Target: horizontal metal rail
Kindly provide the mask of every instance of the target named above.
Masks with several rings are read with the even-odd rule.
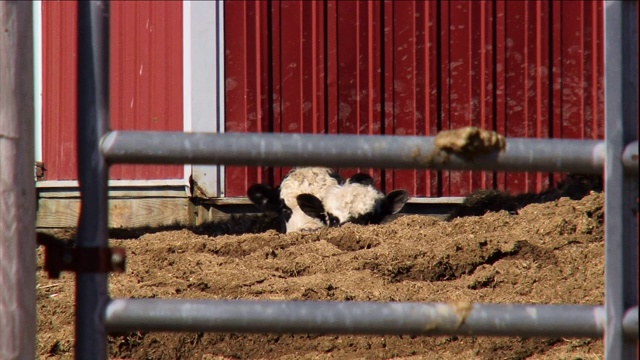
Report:
[[[602,173],[604,147],[597,141],[579,141],[571,140],[560,143],[550,140],[510,139],[504,152],[473,156],[472,162],[459,156],[439,151],[433,144],[434,137],[400,136],[321,135],[301,134],[226,133],[222,134],[170,132],[133,132],[113,131],[102,140],[102,152],[108,161],[120,163],[208,163],[232,165],[269,165],[292,166],[320,165],[340,167],[357,165],[365,167],[410,168],[462,168],[487,169],[491,168],[525,170],[563,170]],[[577,160],[572,166],[565,158]]]
[[[559,336],[568,337],[602,337],[605,325],[605,315],[603,306],[573,305],[534,305],[415,303],[300,301],[223,300],[114,299],[107,305],[105,320],[107,330],[113,334],[131,331],[197,331],[220,332],[346,334],[413,335],[536,336],[547,337]],[[625,321],[625,333],[629,339],[637,338],[637,309]]]
[[[628,171],[633,174],[637,175],[639,166],[639,141],[635,141],[625,146],[622,157],[623,166],[625,169],[625,171]]]
[[[638,341],[639,330],[638,317],[638,305],[625,312],[623,319],[623,330],[625,338],[634,340]]]
[[[434,145],[434,137],[410,136],[284,134],[250,133],[227,133],[221,134],[201,133],[113,131],[103,138],[101,145],[102,152],[109,163],[140,163],[245,165],[254,166],[321,166],[344,167],[352,166],[386,168],[421,168],[469,170],[550,171],[599,174],[603,171],[605,148],[603,141],[512,138],[507,139],[505,149],[484,154],[474,154],[470,157],[444,151]],[[637,141],[634,159],[632,150],[627,151],[628,158],[624,162],[631,172],[638,174]]]

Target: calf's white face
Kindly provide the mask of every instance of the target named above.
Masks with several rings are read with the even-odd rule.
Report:
[[[360,224],[379,224],[387,217],[400,211],[408,199],[408,193],[403,190],[395,190],[386,195],[373,188],[373,179],[370,175],[360,173],[353,176],[345,182],[338,174],[327,168],[319,167],[304,167],[294,169],[287,174],[280,185],[276,188],[261,184],[254,185],[248,189],[248,195],[252,202],[262,209],[279,213],[282,219],[281,232],[310,231],[329,226],[336,226],[348,222]]]
[[[319,219],[305,214],[298,205],[297,197],[301,194],[310,194],[319,199],[324,200],[328,190],[345,182],[339,175],[330,169],[321,167],[303,167],[291,170],[276,189],[268,185],[260,184],[251,186],[248,191],[248,196],[253,203],[263,210],[276,212],[280,214],[282,219],[281,232],[306,231],[315,230],[326,225]]]
[[[302,194],[297,197],[298,205],[304,213],[323,222],[325,226],[335,226],[349,222],[360,224],[379,224],[387,217],[400,211],[408,199],[408,193],[403,190],[394,190],[385,196],[373,187],[373,180],[370,176],[363,174],[358,174],[347,180],[346,184],[334,186],[327,190],[323,200],[311,194]]]

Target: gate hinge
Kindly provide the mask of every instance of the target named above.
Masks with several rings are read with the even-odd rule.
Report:
[[[71,271],[77,273],[96,273],[125,272],[126,253],[124,248],[118,247],[72,247],[60,240],[50,235],[42,233],[37,233],[37,244],[45,246],[45,254],[44,267],[48,274],[49,278],[59,279],[61,271]]]

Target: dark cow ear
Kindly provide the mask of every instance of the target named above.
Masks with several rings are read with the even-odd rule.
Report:
[[[268,185],[260,184],[255,184],[248,189],[247,194],[249,198],[256,206],[262,210],[279,212],[282,206],[282,201],[280,198],[280,193],[279,189],[275,189]]]
[[[373,184],[374,180],[370,175],[363,173],[357,173],[350,177],[348,181],[350,182],[348,183],[356,183],[369,186]]]
[[[341,225],[340,220],[339,218],[330,213],[327,213],[327,222],[329,227],[337,227]]]
[[[296,197],[298,205],[303,212],[307,215],[311,217],[325,221],[325,210],[323,205],[320,199],[315,196],[311,194],[301,194]]]
[[[387,212],[387,215],[392,215],[398,213],[402,208],[408,200],[408,192],[404,190],[393,190],[385,196],[384,202],[385,208],[385,212]]]
[[[332,170],[329,174],[330,177],[336,180],[339,185],[343,185],[345,182],[345,180],[337,173]]]

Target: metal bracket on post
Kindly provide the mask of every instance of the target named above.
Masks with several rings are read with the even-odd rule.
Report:
[[[34,167],[34,174],[37,181],[39,181],[44,180],[45,176],[45,173],[47,170],[43,161],[36,161]]]
[[[85,247],[81,248],[69,246],[64,242],[48,234],[37,233],[37,243],[45,247],[45,263],[44,267],[48,274],[49,278],[55,279],[59,278],[62,271],[69,271],[77,273],[98,273],[121,272],[125,272],[126,253],[124,248],[118,247]]]

